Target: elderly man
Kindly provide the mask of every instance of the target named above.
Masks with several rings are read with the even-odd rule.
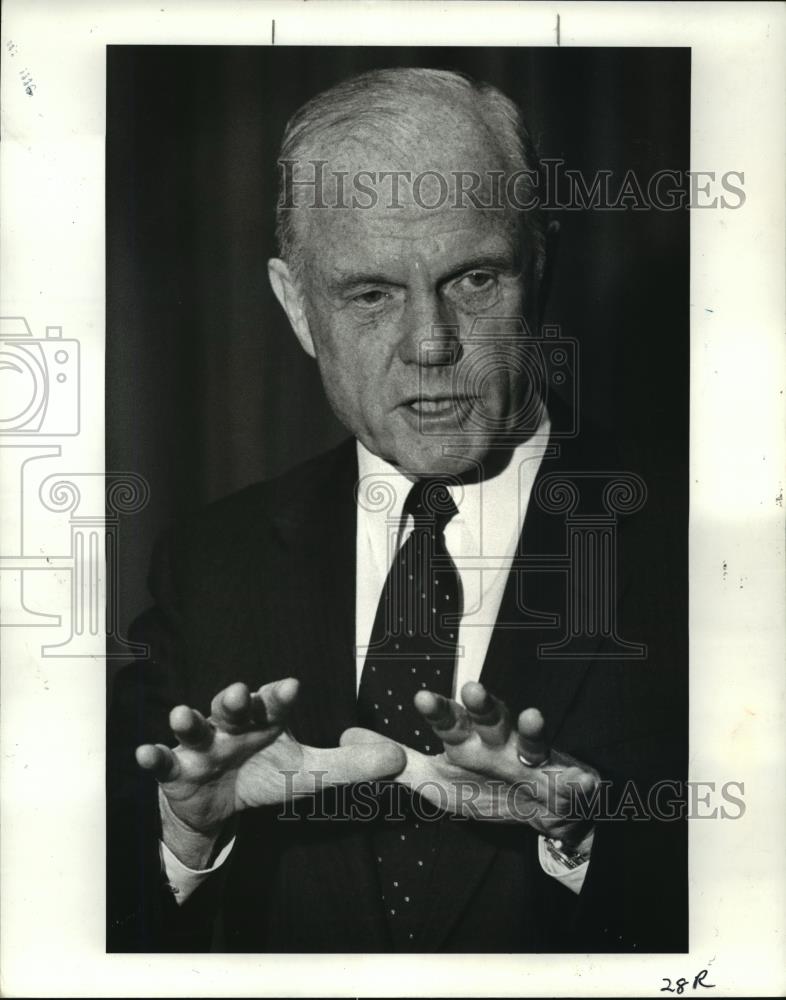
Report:
[[[589,482],[615,469],[609,449],[590,432],[560,439],[558,410],[530,354],[540,318],[551,236],[532,198],[538,165],[518,109],[495,88],[444,71],[405,69],[364,73],[317,96],[290,120],[283,142],[279,229],[281,258],[269,261],[269,279],[300,344],[316,360],[329,402],[354,439],[280,478],[227,498],[181,526],[161,545],[151,578],[157,606],[138,623],[153,655],[120,675],[110,723],[110,947],[135,950],[402,951],[675,950],[686,948],[683,825],[624,811],[632,787],[639,805],[658,781],[684,778],[681,609],[670,608],[668,579],[656,568],[648,529],[611,534],[614,591],[564,572],[565,508],[548,502],[547,477]],[[580,653],[557,642],[576,594],[632,632],[627,643],[613,625],[592,631]]]

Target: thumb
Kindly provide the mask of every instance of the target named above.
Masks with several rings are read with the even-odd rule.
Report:
[[[343,739],[340,748],[322,749],[310,748],[308,765],[304,770],[310,769],[323,771],[325,784],[340,785],[391,777],[400,773],[406,765],[406,755],[403,749],[393,741],[384,739],[370,740],[349,745]]]
[[[375,743],[395,743],[390,738],[383,735],[372,730],[358,727],[353,727],[343,731],[338,744],[342,747],[349,746],[367,745]]]

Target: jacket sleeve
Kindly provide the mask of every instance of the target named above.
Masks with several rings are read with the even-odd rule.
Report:
[[[606,812],[595,824],[595,835],[590,863],[567,936],[574,950],[599,952],[683,952],[688,950],[688,922],[687,823],[684,814],[684,786],[676,785],[674,798],[675,814],[671,819],[652,810],[654,786],[620,779],[611,779],[607,786],[609,793]]]
[[[684,815],[684,785],[674,783],[673,818],[651,814],[652,795],[642,782],[610,777],[607,771],[604,800],[596,821],[592,852],[582,888],[577,895],[544,872],[539,872],[547,949],[562,952],[618,953],[683,952],[688,951],[688,879],[687,824]]]
[[[118,672],[111,689],[107,723],[107,950],[121,952],[197,951],[208,949],[222,878],[218,876],[198,889],[181,907],[177,904],[164,875],[159,846],[161,833],[156,781],[137,766],[133,752],[138,745],[149,742],[174,745],[167,717],[174,706],[186,700],[185,667],[179,641],[179,614],[170,543],[164,542],[158,545],[153,561],[149,583],[156,605],[137,619],[130,630],[133,641],[147,644],[149,656],[127,665]]]

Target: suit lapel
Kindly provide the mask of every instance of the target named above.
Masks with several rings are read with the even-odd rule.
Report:
[[[543,476],[575,470],[575,456],[563,446],[558,452],[550,448],[541,464],[533,489],[517,551],[523,559],[520,570],[510,573],[480,680],[492,691],[505,700],[512,712],[517,713],[527,707],[537,707],[545,717],[545,738],[550,743],[557,740],[563,721],[589,665],[589,660],[556,659],[543,656],[542,649],[558,641],[567,619],[568,588],[564,568],[553,558],[566,552],[566,530],[564,514],[547,512],[537,501],[537,487]],[[536,568],[528,568],[527,561],[537,559]]]
[[[283,604],[279,605],[287,630],[287,640],[302,688],[292,723],[293,731],[302,741],[319,746],[335,746],[342,731],[356,722],[356,691],[354,650],[356,519],[353,494],[357,473],[354,442],[350,441],[335,451],[333,460],[311,480],[299,482],[293,492],[281,498],[274,520],[282,545]]]
[[[601,470],[617,469],[617,457],[603,434],[596,429],[585,428],[580,436],[561,440],[552,438],[536,477],[518,547],[518,554],[523,557],[524,571],[510,574],[481,677],[482,681],[518,711],[526,707],[539,707],[546,722],[545,740],[558,745],[563,724],[594,656],[598,656],[604,641],[601,633],[585,658],[577,659],[549,655],[547,647],[554,646],[563,636],[568,623],[569,588],[566,567],[553,557],[568,556],[567,522],[565,513],[547,509],[538,499],[538,487],[547,475],[569,479],[577,474],[584,474],[585,488],[596,489],[602,481]],[[561,427],[562,404],[555,400],[551,405],[553,426]]]
[[[558,740],[560,729],[590,662],[542,658],[538,648],[555,642],[560,634],[557,627],[565,624],[567,592],[564,573],[556,566],[549,570],[547,559],[539,559],[539,568],[510,573],[480,678],[487,688],[504,700],[514,714],[529,706],[539,707],[546,722],[546,740]],[[432,883],[434,899],[418,945],[424,951],[440,950],[497,854],[496,839],[478,828],[482,823],[449,821],[443,824],[443,835]],[[536,477],[517,551],[522,556],[543,557],[565,552],[566,538],[564,515],[546,512],[536,501],[536,486],[545,474],[575,471],[581,464],[574,444],[557,448],[550,445]]]
[[[336,449],[332,461],[317,475],[298,483],[295,490],[280,498],[274,520],[279,537],[286,596],[280,612],[289,623],[288,643],[301,685],[301,693],[290,724],[294,736],[306,744],[335,748],[343,731],[357,724],[355,642],[356,517],[355,494],[357,471],[355,442],[350,441]],[[343,922],[352,925],[351,937],[358,950],[373,952],[389,949],[388,932],[367,830],[363,824],[343,824],[326,861],[313,876],[320,881],[320,891],[335,901],[335,909],[343,914]],[[347,907],[347,889],[363,898],[365,907],[356,912]],[[342,797],[326,793],[322,803],[332,816],[333,803],[340,814]]]

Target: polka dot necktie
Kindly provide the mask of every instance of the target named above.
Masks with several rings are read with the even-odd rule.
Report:
[[[395,556],[380,599],[361,678],[358,705],[361,724],[430,756],[442,752],[443,745],[413,705],[416,692],[427,690],[452,698],[459,621],[462,612],[460,580],[444,542],[444,528],[458,511],[443,480],[427,479],[415,482],[404,505],[404,512],[413,518],[413,530]],[[395,784],[379,787],[391,794],[379,796],[384,813],[393,815],[376,828],[373,840],[381,891],[395,949],[402,952],[414,948],[428,898],[428,883],[438,847],[439,825],[436,806]]]

